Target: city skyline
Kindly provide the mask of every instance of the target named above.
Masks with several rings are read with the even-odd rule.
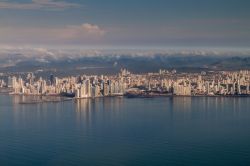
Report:
[[[62,0],[58,1],[52,0],[6,0],[0,2],[0,33],[1,37],[0,41],[0,45],[21,46],[52,46],[50,47],[62,46],[89,47],[87,46],[98,47],[109,46],[114,47],[118,46],[131,47],[149,47],[183,46],[187,47],[191,46],[220,47],[249,47],[250,39],[249,21],[250,17],[250,12],[249,10],[250,2],[246,0],[237,1],[235,0],[228,1],[224,0],[201,1],[195,0],[184,1],[184,0],[175,1],[171,0],[156,0],[158,1],[143,0],[131,1],[133,0],[121,1],[109,0],[104,2],[98,1]]]
[[[55,77],[52,73],[49,77],[49,79],[44,79],[41,77],[36,78],[34,73],[26,73],[28,77],[14,76],[8,76],[8,80],[0,80],[0,88],[9,88],[9,94],[16,95],[30,95],[53,96],[64,96],[77,99],[88,98],[111,97],[121,96],[134,97],[144,97],[148,98],[157,97],[184,96],[229,96],[250,96],[250,86],[249,82],[250,78],[250,70],[232,71],[211,71],[198,73],[178,72],[175,69],[171,71],[160,69],[158,73],[152,73],[134,74],[125,69],[121,69],[119,74],[111,75],[86,75],[70,76],[61,78]]]
[[[129,166],[196,165],[208,166],[221,165],[245,165],[250,162],[250,47],[250,0],[104,0],[0,0],[0,141],[0,166],[5,165],[13,166],[20,165],[80,165],[102,166],[117,165]]]

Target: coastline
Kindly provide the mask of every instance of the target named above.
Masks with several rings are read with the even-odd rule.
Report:
[[[12,94],[4,93],[0,92],[0,96],[1,94],[4,95],[26,97],[32,97],[29,99],[26,100],[28,101],[21,101],[17,103],[22,105],[29,104],[34,104],[53,103],[59,103],[67,101],[76,101],[89,99],[108,98],[115,98],[119,97],[131,99],[139,98],[143,99],[144,98],[180,98],[182,97],[197,98],[201,97],[200,98],[204,97],[209,98],[246,98],[250,97],[250,95],[173,95],[169,94],[161,95],[157,94],[151,95],[138,95],[131,97],[130,95],[130,97],[126,95],[101,96],[93,97],[78,98],[72,97],[66,97],[59,95],[39,95],[31,94],[33,95],[21,94]],[[39,97],[36,99],[32,98],[34,97]]]

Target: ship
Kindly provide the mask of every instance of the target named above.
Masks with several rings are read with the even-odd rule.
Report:
[[[74,98],[75,97],[75,93],[71,93],[63,92],[59,94],[64,97]]]

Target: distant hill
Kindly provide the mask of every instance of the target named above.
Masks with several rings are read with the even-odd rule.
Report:
[[[126,68],[134,73],[151,72],[156,72],[160,69],[166,69],[168,70],[177,69],[177,71],[196,72],[214,70],[231,70],[250,69],[250,53],[244,53],[218,52],[205,51],[173,52],[166,51],[161,53],[150,51],[141,52],[139,51],[97,51],[87,51],[83,52],[71,51],[40,51],[35,50],[13,51],[9,51],[5,52],[0,50],[0,72],[36,72],[37,74],[46,76],[51,73],[58,75],[100,74],[113,74],[119,72],[120,68]]]
[[[231,70],[246,69],[250,69],[250,57],[232,57],[230,58],[226,58],[210,65],[211,68],[222,69]]]

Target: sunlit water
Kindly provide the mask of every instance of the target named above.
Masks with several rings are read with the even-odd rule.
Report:
[[[21,97],[2,95],[0,98],[0,165],[84,165],[88,166],[97,165],[139,165],[143,166],[168,165],[250,165],[250,98],[183,97],[166,98],[144,99],[110,98],[90,100],[87,99],[75,102],[73,101],[67,101],[60,103],[48,103],[29,105],[25,105],[17,104],[24,99]]]

